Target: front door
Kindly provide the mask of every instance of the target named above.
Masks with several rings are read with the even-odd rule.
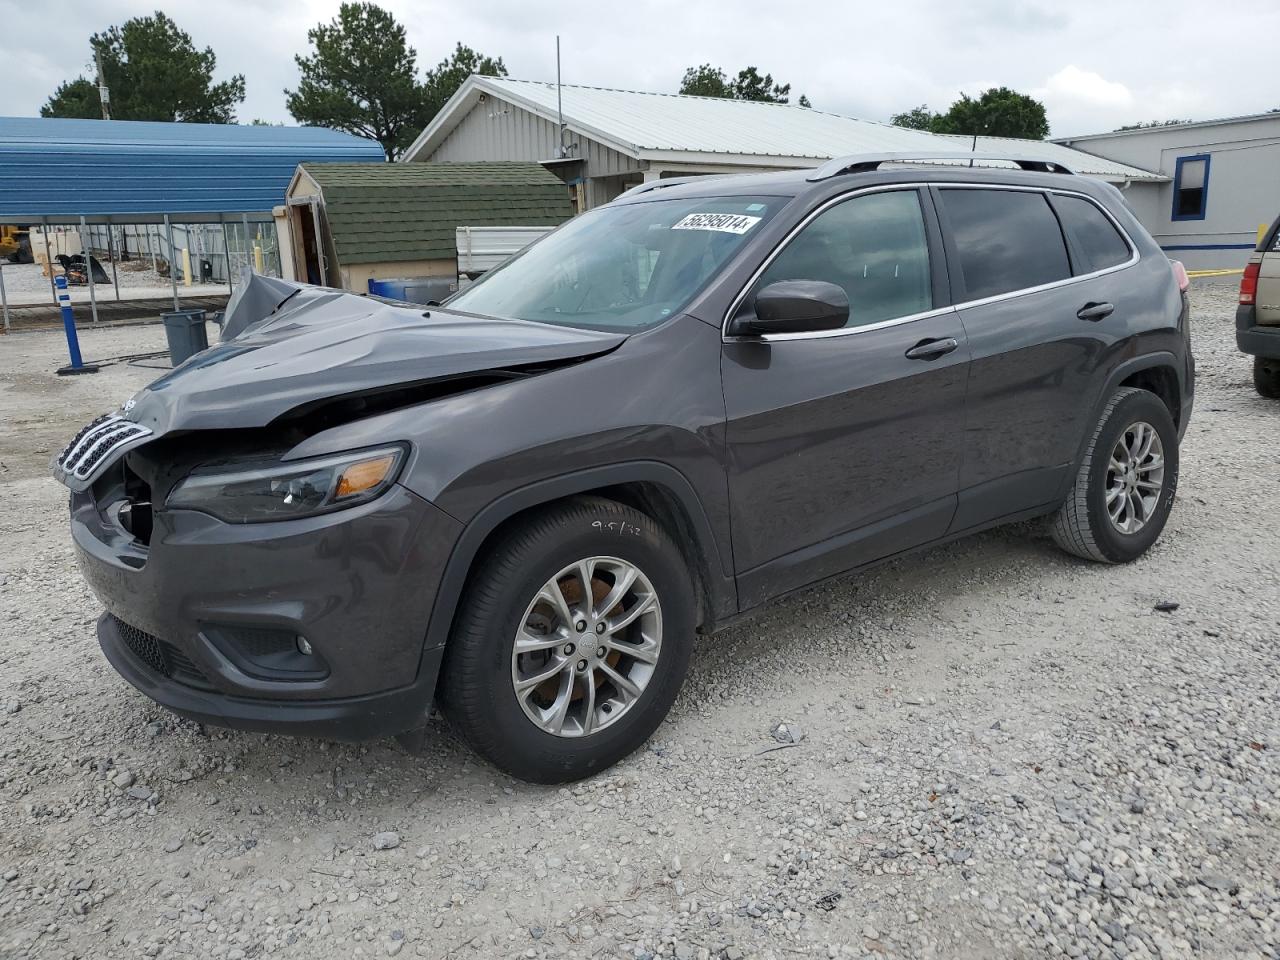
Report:
[[[830,332],[730,339],[724,344],[722,370],[727,416],[727,437],[734,552],[742,607],[942,536],[954,515],[962,443],[968,351],[962,324],[946,303],[937,233],[929,196],[912,188],[857,194],[824,207],[774,255],[744,297],[737,311],[750,311],[756,292],[774,281],[800,279],[828,281],[844,288],[851,304],[847,327]]]

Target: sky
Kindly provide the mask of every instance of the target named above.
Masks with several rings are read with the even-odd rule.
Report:
[[[675,93],[685,68],[709,61],[731,73],[751,64],[809,97],[815,108],[879,122],[922,103],[943,111],[957,96],[1003,85],[1033,95],[1046,105],[1052,136],[1082,135],[1141,121],[1237,116],[1280,107],[1280,82],[1263,65],[1275,64],[1280,12],[1278,0],[892,0],[807,4],[777,0],[651,0],[563,3],[523,0],[381,0],[407,28],[421,71],[446,57],[457,40],[505,61],[510,77],[554,81],[556,33],[561,34],[564,83]],[[290,121],[283,92],[298,82],[293,54],[308,51],[307,29],[336,15],[338,0],[90,0],[66,0],[61,4],[0,0],[0,115],[33,116],[61,81],[88,71],[90,34],[162,7],[201,47],[212,46],[217,56],[216,80],[243,73],[248,97],[237,111],[238,120]]]

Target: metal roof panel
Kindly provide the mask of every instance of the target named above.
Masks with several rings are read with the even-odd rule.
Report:
[[[958,150],[973,142],[971,137],[951,137],[790,105],[567,85],[561,87],[564,123],[574,132],[641,160],[803,167],[842,155]],[[481,93],[507,100],[554,123],[557,119],[557,89],[554,83],[472,75],[407,151],[404,159],[427,156],[477,102]],[[1053,142],[979,137],[978,152],[1002,152],[1055,161],[1081,173],[1110,180],[1164,180],[1160,175],[1085,154]]]
[[[92,222],[110,217],[122,222],[133,216],[153,219],[165,213],[184,220],[213,219],[246,213],[262,215],[283,201],[286,188],[299,163],[310,160],[382,162],[383,149],[374,141],[322,128],[0,117],[0,222],[72,221],[83,215]]]

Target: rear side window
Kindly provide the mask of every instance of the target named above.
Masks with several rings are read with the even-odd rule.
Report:
[[[958,252],[966,299],[981,299],[1066,279],[1072,275],[1062,230],[1046,196],[1039,192],[972,189],[943,189],[941,197]]]
[[[1063,226],[1072,240],[1075,248],[1084,262],[1077,264],[1076,273],[1081,274],[1105,269],[1125,262],[1132,256],[1129,246],[1110,219],[1093,203],[1083,198],[1055,194],[1055,203]]]

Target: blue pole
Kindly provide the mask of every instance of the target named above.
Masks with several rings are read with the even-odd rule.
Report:
[[[58,375],[71,375],[97,372],[99,367],[83,364],[66,276],[58,276],[54,280],[58,300],[65,330],[71,363],[57,370]]]

